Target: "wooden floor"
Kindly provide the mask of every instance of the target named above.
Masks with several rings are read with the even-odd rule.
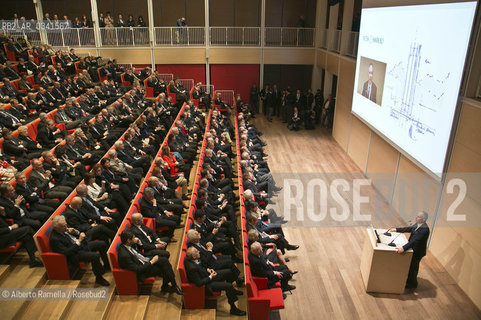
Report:
[[[285,237],[292,243],[299,244],[301,248],[296,251],[288,251],[291,269],[300,271],[291,282],[298,287],[285,299],[285,309],[271,314],[271,319],[474,319],[481,319],[481,313],[430,253],[422,260],[419,273],[419,286],[417,290],[400,295],[376,294],[366,294],[359,269],[361,252],[365,233],[365,226],[371,222],[357,222],[350,219],[340,222],[328,217],[322,221],[300,220],[295,214],[290,214],[290,222],[284,225]],[[362,176],[361,171],[334,140],[329,130],[320,128],[312,131],[303,130],[298,132],[288,131],[285,125],[275,118],[273,123],[266,122],[264,117],[260,116],[255,119],[256,127],[264,133],[262,137],[267,143],[268,163],[278,185],[282,186],[286,177],[299,179],[304,186],[311,179],[319,178],[331,181],[336,178],[347,179]],[[379,227],[389,227],[403,222],[391,208],[379,199],[380,204],[375,209],[367,205],[361,210],[372,213],[372,221]],[[280,214],[289,216],[282,206],[284,189],[279,195],[272,207]],[[370,187],[364,192],[372,197],[380,197],[376,190]],[[342,197],[352,206],[352,196],[347,195]],[[327,208],[335,205],[328,197]]]
[[[373,188],[364,189],[363,194],[377,200],[377,206],[369,204],[363,207],[361,211],[373,215],[370,221],[357,222],[350,217],[342,222],[328,216],[318,221],[291,213],[296,209],[293,205],[288,210],[284,206],[285,187],[274,200],[272,207],[278,213],[289,217],[290,222],[284,226],[286,238],[301,246],[299,250],[287,252],[292,269],[300,271],[291,283],[298,287],[285,299],[285,309],[271,313],[271,319],[462,319],[481,319],[481,313],[430,253],[422,261],[419,274],[419,288],[414,292],[401,295],[369,294],[365,292],[359,268],[365,226],[373,221],[378,227],[396,225],[403,222]],[[111,282],[109,299],[100,301],[0,301],[1,319],[39,319],[38,314],[43,319],[210,319],[243,319],[247,317],[230,317],[225,295],[218,298],[216,310],[182,310],[182,299],[175,295],[159,295],[161,279],[154,284],[151,295],[129,296],[119,296],[115,294],[111,272],[105,276]],[[284,185],[285,179],[297,179],[305,186],[311,179],[320,179],[329,184],[336,179],[346,179],[363,178],[360,170],[333,139],[329,130],[323,129],[308,131],[291,132],[277,119],[268,124],[262,116],[255,120],[258,128],[264,132],[263,138],[268,144],[269,164],[278,185]],[[91,287],[95,281],[90,268],[78,279],[71,281],[48,281],[43,268],[28,269],[28,258],[24,250],[14,256],[11,267],[0,266],[0,288],[24,288]],[[339,206],[334,200],[328,197],[325,204],[319,201],[319,196],[314,196],[314,211]],[[176,266],[181,241],[169,246],[172,266]],[[348,205],[352,206],[352,192],[341,193]],[[239,308],[247,310],[245,295],[239,301]],[[174,236],[181,240],[183,229],[177,229]],[[302,199],[304,207],[309,208],[308,200]]]

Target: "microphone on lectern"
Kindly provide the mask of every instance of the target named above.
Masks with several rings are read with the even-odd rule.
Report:
[[[383,234],[387,236],[392,236],[392,234],[388,231],[392,228],[387,229],[387,231]],[[413,221],[414,220],[409,220],[407,223],[407,225],[410,225]]]

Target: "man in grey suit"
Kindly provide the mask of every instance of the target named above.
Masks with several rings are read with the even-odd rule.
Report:
[[[373,64],[369,64],[368,71],[368,80],[364,83],[362,93],[362,95],[375,103],[376,103],[377,86],[376,86],[372,80],[373,78]]]

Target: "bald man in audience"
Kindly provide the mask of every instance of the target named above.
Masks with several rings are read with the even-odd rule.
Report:
[[[95,213],[82,209],[82,197],[76,196],[71,201],[71,202],[67,207],[65,211],[65,215],[68,225],[86,234],[87,240],[102,240],[108,243],[112,239],[114,238],[116,232],[102,224],[101,225],[101,220],[109,222],[113,219],[109,217],[96,216]]]

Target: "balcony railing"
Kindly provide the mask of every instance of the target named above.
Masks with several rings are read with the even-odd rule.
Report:
[[[315,29],[311,28],[265,28],[265,45],[275,47],[314,47],[314,34]]]
[[[210,44],[213,46],[260,46],[260,28],[256,27],[210,27]]]
[[[116,47],[123,46],[150,46],[149,37],[149,29],[146,27],[118,27],[116,28],[100,28],[101,42],[103,46],[112,46]]]
[[[205,46],[205,31],[204,27],[155,27],[154,30],[155,41],[154,42],[154,46]]]
[[[148,27],[124,27],[120,28],[100,28],[100,47],[151,47],[192,46],[206,46],[205,27],[154,27],[152,35]],[[264,33],[265,42],[263,46],[270,47],[314,47],[314,46],[356,58],[359,33],[347,31],[323,29],[303,28],[265,28]],[[261,28],[255,27],[209,27],[210,46],[246,46],[257,47],[262,46],[261,39]],[[48,43],[55,47],[95,47],[95,32],[93,28],[74,28],[70,29],[46,30],[45,35]],[[41,45],[41,35],[37,30],[32,31],[7,31],[15,38],[22,37],[27,39],[32,45]],[[6,32],[0,28],[0,32]]]

